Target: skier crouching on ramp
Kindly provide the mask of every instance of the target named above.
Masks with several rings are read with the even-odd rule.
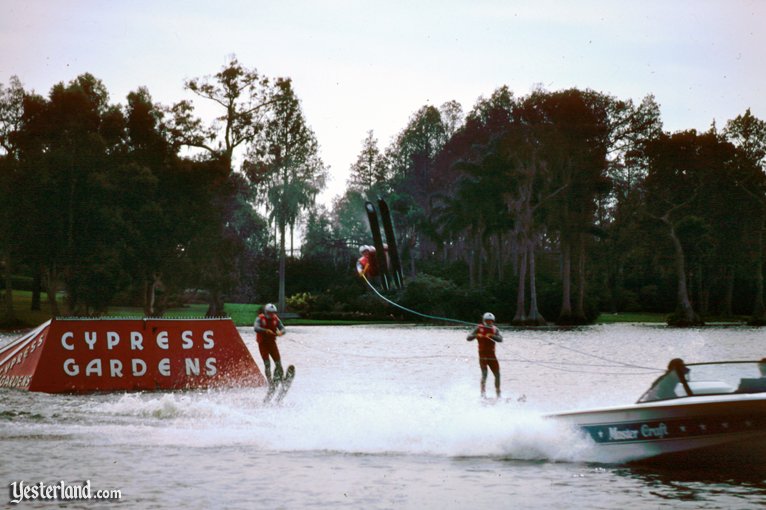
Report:
[[[285,328],[277,314],[276,306],[271,303],[267,303],[263,309],[263,313],[259,314],[255,321],[254,325],[260,354],[263,360],[265,375],[270,385],[272,385],[272,374],[270,368],[270,358],[273,359],[275,364],[274,375],[276,379],[281,380],[283,373],[280,354],[276,341],[276,337],[284,335]]]
[[[503,341],[503,338],[498,329],[494,324],[496,318],[492,313],[488,312],[482,316],[482,323],[476,326],[472,333],[467,336],[466,340],[469,341],[476,339],[478,343],[478,350],[481,373],[481,397],[486,399],[486,381],[488,373],[488,367],[493,373],[497,398],[501,397],[499,364],[495,352],[495,344]]]

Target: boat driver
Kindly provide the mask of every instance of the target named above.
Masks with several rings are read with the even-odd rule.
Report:
[[[679,383],[681,384],[688,395],[692,394],[688,384],[687,377],[689,369],[681,358],[674,358],[669,362],[666,373],[661,376],[655,381],[645,397],[642,400],[650,401],[671,399],[680,396],[676,393],[676,389]]]
[[[762,358],[758,363],[758,368],[760,373],[760,377],[762,378],[766,378],[766,358]]]

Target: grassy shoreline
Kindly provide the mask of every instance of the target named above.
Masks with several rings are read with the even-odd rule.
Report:
[[[42,311],[31,311],[31,291],[14,291],[14,310],[19,323],[8,328],[0,328],[6,330],[37,326],[50,318],[50,307],[45,299],[41,304]],[[601,313],[595,324],[638,323],[645,323],[664,324],[668,314],[659,313],[628,312],[624,313]],[[224,312],[231,318],[237,326],[251,326],[261,305],[257,304],[225,303]],[[298,318],[284,319],[286,325],[319,325],[334,326],[355,325],[398,324],[393,321],[326,320],[318,320]],[[207,310],[207,304],[192,304],[179,308],[167,309],[164,314],[164,318],[197,318],[204,317]],[[143,311],[140,307],[118,306],[112,306],[103,317],[136,318],[143,318]],[[747,317],[735,317],[724,320],[716,317],[712,317],[706,320],[710,324],[738,325],[746,321]],[[61,309],[65,308],[63,297],[59,297],[59,302]]]

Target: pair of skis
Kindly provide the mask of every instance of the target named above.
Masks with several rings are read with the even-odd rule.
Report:
[[[276,403],[280,403],[284,398],[290,388],[294,378],[295,372],[295,367],[291,364],[287,369],[283,375],[281,367],[275,370],[264,400],[264,404],[270,404],[273,398],[275,404]]]
[[[376,253],[376,260],[383,288],[387,291],[394,287],[401,289],[403,285],[403,278],[401,265],[390,213],[387,203],[382,199],[378,197],[378,207],[387,243],[387,251],[384,247],[380,230],[380,223],[378,219],[378,213],[372,203],[367,200],[365,207]]]

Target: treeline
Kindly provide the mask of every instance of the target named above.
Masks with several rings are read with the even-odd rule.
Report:
[[[168,106],[154,103],[147,88],[138,88],[127,96],[125,104],[111,104],[105,85],[89,73],[53,87],[45,97],[25,89],[17,77],[0,86],[0,251],[6,292],[1,323],[15,324],[12,289],[15,275],[26,275],[34,309],[39,309],[45,291],[52,314],[89,315],[103,313],[110,304],[139,304],[150,317],[197,295],[209,302],[208,315],[222,315],[224,297],[245,301],[272,298],[285,276],[286,238],[324,184],[326,170],[318,154],[317,140],[306,122],[290,79],[272,79],[244,67],[233,57],[217,74],[187,81],[185,86],[199,100],[216,108],[216,119],[208,125],[195,115],[195,102],[184,101]],[[61,310],[55,296],[63,291],[66,309]]]
[[[289,78],[267,78],[231,59],[217,74],[187,81],[186,88],[196,99],[217,109],[217,119],[208,125],[195,115],[195,102],[184,101],[168,106],[153,103],[149,91],[141,87],[127,96],[125,104],[111,104],[105,86],[90,74],[53,87],[46,98],[25,90],[16,78],[0,88],[0,249],[5,285],[4,322],[13,323],[12,287],[25,276],[36,307],[46,290],[53,314],[98,314],[112,304],[140,304],[148,316],[198,295],[207,300],[209,315],[221,314],[224,302],[278,301],[315,317],[388,316],[395,312],[371,297],[352,272],[359,245],[371,243],[363,207],[364,200],[385,197],[391,207],[408,282],[395,300],[426,313],[473,320],[489,308],[502,320],[522,324],[581,324],[593,321],[599,312],[666,312],[672,324],[696,325],[711,317],[748,316],[753,324],[763,324],[763,235],[766,224],[766,124],[747,111],[718,128],[665,133],[658,106],[651,95],[637,103],[590,90],[536,91],[517,97],[505,86],[478,100],[466,114],[457,102],[420,108],[385,149],[370,130],[352,167],[347,191],[328,209],[314,202],[328,173]],[[57,310],[56,292],[63,290],[68,310]],[[298,256],[294,251],[295,238],[302,240]]]
[[[399,299],[421,310],[475,319],[483,309],[490,309],[517,324],[580,324],[592,322],[599,312],[647,311],[668,313],[671,325],[703,324],[705,317],[749,316],[752,324],[764,323],[763,282],[763,235],[766,224],[766,124],[747,111],[719,129],[713,124],[708,131],[663,132],[658,104],[651,95],[636,103],[589,90],[536,91],[519,98],[503,86],[487,98],[481,98],[465,116],[456,102],[422,107],[388,148],[381,151],[371,131],[365,139],[346,191],[328,215],[328,239],[338,238],[347,244],[370,242],[360,210],[366,197],[387,196],[394,212],[401,250],[410,274],[410,283]]]

